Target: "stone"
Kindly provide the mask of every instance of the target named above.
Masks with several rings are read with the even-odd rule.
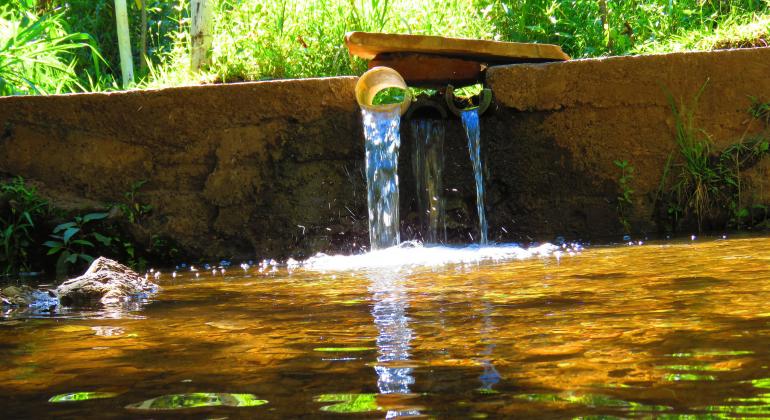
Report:
[[[156,292],[159,287],[127,267],[105,257],[99,257],[94,261],[86,272],[81,276],[67,281],[60,285],[56,290],[62,304],[66,306],[97,304],[112,304],[122,302]]]
[[[364,59],[370,60],[383,53],[415,53],[472,59],[482,59],[487,62],[502,63],[560,61],[568,60],[569,56],[564,53],[559,46],[548,44],[542,44],[507,42],[419,35],[389,34],[358,32],[350,32],[345,35],[345,42],[351,54]]]
[[[0,307],[7,306],[13,309],[18,309],[25,310],[29,308],[39,312],[47,312],[52,308],[57,306],[59,302],[57,295],[53,291],[46,289],[36,289],[26,285],[19,285],[17,286],[8,286],[0,290]]]
[[[34,289],[25,285],[18,286],[8,286],[0,290],[0,301],[3,305],[18,306],[28,306],[34,299]]]

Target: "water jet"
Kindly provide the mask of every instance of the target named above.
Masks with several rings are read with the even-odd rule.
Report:
[[[415,187],[418,217],[422,238],[425,243],[431,244],[446,243],[445,200],[443,196],[444,144],[447,113],[438,101],[424,95],[417,98],[404,117],[408,120],[412,143],[412,168],[415,179]]]
[[[408,110],[411,100],[406,83],[398,73],[386,67],[375,67],[360,77],[355,87],[356,97],[362,112],[365,139],[367,192],[370,245],[372,250],[382,249],[397,245],[400,241],[399,225],[400,223],[399,210],[398,159],[400,143],[400,117]],[[399,88],[405,91],[402,103],[393,104],[375,105],[374,100],[377,93],[387,88]]]

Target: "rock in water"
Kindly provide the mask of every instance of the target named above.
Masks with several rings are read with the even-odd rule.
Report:
[[[100,303],[105,304],[112,304],[143,296],[157,291],[158,286],[127,267],[104,257],[100,257],[93,261],[89,268],[82,276],[68,280],[59,286],[56,290],[62,304],[66,306]]]
[[[0,303],[7,305],[18,306],[28,306],[33,300],[33,289],[25,285],[18,286],[9,286],[0,290]]]

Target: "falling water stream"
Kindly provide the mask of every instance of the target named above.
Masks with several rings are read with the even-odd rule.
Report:
[[[397,168],[400,143],[400,114],[398,105],[380,110],[362,109],[366,154],[366,168],[368,195],[368,208],[370,241],[372,250],[382,249],[397,245],[400,241],[399,226],[399,192]]]
[[[446,242],[445,206],[442,191],[445,128],[444,121],[439,119],[415,119],[410,121],[410,129],[414,143],[412,162],[415,179],[417,204],[421,229],[424,234],[423,239],[425,243],[434,244]]]
[[[468,140],[469,151],[473,167],[476,187],[477,209],[479,220],[480,245],[486,245],[488,241],[488,227],[486,217],[484,199],[484,187],[481,157],[480,154],[480,139],[479,116],[477,109],[465,110],[461,112],[461,118]]]

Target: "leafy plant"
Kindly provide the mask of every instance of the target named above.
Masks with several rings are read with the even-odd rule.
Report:
[[[723,183],[723,179],[713,164],[711,153],[713,145],[712,141],[704,131],[696,127],[694,117],[698,102],[708,83],[708,80],[699,90],[690,104],[681,103],[677,105],[670,93],[666,95],[675,118],[675,140],[678,150],[680,159],[673,165],[678,172],[672,189],[675,196],[674,206],[669,207],[669,212],[673,217],[675,221],[679,219],[680,211],[685,216],[693,216],[697,222],[698,231],[702,230],[704,219],[711,216],[720,200],[720,187]]]
[[[381,90],[376,94],[372,100],[372,104],[376,105],[397,104],[403,102],[406,94],[405,90],[400,88],[394,87],[389,87]]]
[[[763,102],[759,100],[755,97],[750,96],[752,103],[748,111],[752,118],[763,121],[767,124],[770,124],[770,102]]]
[[[36,243],[36,232],[39,228],[41,220],[49,214],[49,205],[46,200],[38,196],[36,191],[32,186],[27,186],[22,178],[18,177],[7,183],[0,185],[0,245],[0,271],[5,274],[31,270],[31,261]]]
[[[129,191],[125,192],[124,195],[125,201],[117,204],[115,206],[120,209],[127,219],[129,223],[139,223],[143,217],[150,213],[152,209],[152,205],[146,204],[142,204],[138,199],[138,190],[149,181],[145,180],[140,180],[131,184]]]
[[[39,16],[31,12],[0,6],[0,95],[55,93],[67,92],[81,89],[75,69],[77,61],[74,57],[75,50],[89,49],[93,55],[93,65],[99,74],[99,63],[102,59],[95,47],[92,39],[88,34],[75,32],[68,33],[64,27],[62,12]]]
[[[633,200],[632,200],[634,191],[630,185],[634,178],[634,167],[626,160],[616,160],[613,162],[621,171],[618,181],[620,192],[617,198],[617,208],[619,221],[623,227],[625,233],[631,233],[631,226],[628,217],[633,206]]]
[[[731,216],[729,221],[732,226],[739,228],[744,227],[744,220],[752,217],[751,208],[743,206],[742,187],[742,180],[741,173],[747,168],[751,167],[764,157],[770,153],[770,145],[767,139],[760,137],[745,141],[741,141],[728,147],[720,154],[717,169],[730,193],[730,201],[728,206]]]
[[[713,143],[708,135],[695,125],[694,113],[699,99],[706,87],[706,82],[697,93],[690,104],[676,104],[671,94],[666,93],[675,118],[675,139],[677,146],[677,152],[669,156],[665,166],[656,200],[665,202],[674,230],[681,219],[694,218],[700,232],[706,220],[711,222],[722,220],[737,228],[743,227],[745,219],[750,218],[754,224],[762,223],[754,217],[757,213],[756,206],[747,207],[743,206],[742,187],[742,172],[753,166],[770,153],[770,145],[767,138],[760,136],[746,140],[745,132],[740,140],[721,151],[714,151]],[[766,118],[764,105],[755,100],[749,112],[754,121]],[[673,176],[670,189],[665,187]],[[746,131],[752,126],[748,124]]]
[[[46,241],[43,245],[49,248],[47,255],[59,255],[56,264],[57,277],[63,276],[80,261],[91,264],[95,257],[91,254],[96,248],[95,241],[107,246],[111,245],[113,238],[109,237],[97,232],[91,232],[87,229],[90,222],[106,219],[109,213],[99,212],[74,217],[74,220],[57,225],[50,236],[53,240]]]

